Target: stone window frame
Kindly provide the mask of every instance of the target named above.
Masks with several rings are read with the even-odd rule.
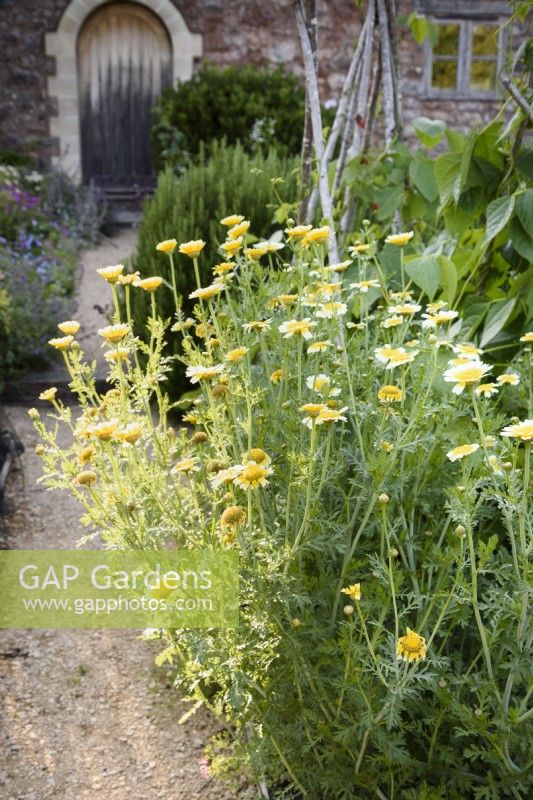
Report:
[[[48,100],[55,102],[56,114],[50,117],[50,136],[57,140],[60,154],[52,158],[52,164],[59,164],[76,180],[81,181],[81,150],[77,47],[79,34],[87,18],[100,7],[109,4],[109,0],[71,0],[64,12],[56,31],[45,33],[45,53],[55,61],[55,72],[47,77]],[[190,78],[193,74],[195,63],[203,55],[203,35],[190,31],[181,13],[171,0],[131,0],[151,11],[159,18],[167,31],[171,43],[173,82]]]
[[[486,24],[495,26],[498,30],[498,45],[496,59],[496,75],[498,75],[504,65],[505,51],[508,39],[508,32],[505,25],[509,18],[509,10],[505,3],[488,0],[418,0],[416,7],[418,11],[426,15],[430,21],[437,25],[451,24],[459,26],[459,35],[457,65],[457,86],[455,90],[442,89],[432,86],[433,58],[433,46],[427,38],[423,45],[423,94],[425,99],[437,100],[441,99],[486,101],[493,102],[499,97],[497,81],[495,90],[488,91],[470,90],[470,69],[472,57],[472,34],[474,25]]]

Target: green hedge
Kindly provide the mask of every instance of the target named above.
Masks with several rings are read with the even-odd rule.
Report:
[[[240,142],[250,154],[272,146],[280,155],[297,154],[300,150],[305,111],[305,92],[297,78],[286,73],[282,68],[272,69],[251,65],[221,68],[206,63],[191,79],[166,90],[162,95],[153,113],[152,141],[156,162],[161,167],[165,165],[181,167],[191,158],[195,160],[204,144],[223,139],[230,145]]]
[[[171,283],[168,257],[154,249],[159,241],[174,238],[180,243],[199,238],[206,240],[206,247],[199,261],[203,284],[212,281],[211,269],[217,261],[225,260],[217,252],[218,245],[224,241],[226,231],[217,221],[231,213],[245,213],[251,222],[250,232],[259,238],[268,238],[278,226],[273,221],[274,189],[271,179],[283,177],[285,182],[274,187],[287,200],[296,198],[298,160],[294,157],[281,157],[272,150],[265,154],[248,155],[241,145],[230,147],[215,143],[210,160],[192,166],[178,178],[170,168],[160,174],[155,195],[146,202],[139,232],[138,246],[131,260],[131,268],[140,272],[143,276],[160,275]],[[186,298],[196,287],[191,259],[175,251],[177,289],[184,298],[184,309],[189,312],[194,304]],[[150,298],[146,292],[133,291],[132,296],[132,314],[136,333],[146,336],[145,321],[149,312]],[[163,288],[158,291],[158,307],[163,317],[170,318],[174,312],[172,294]],[[181,367],[177,367],[173,376],[173,392],[179,392],[184,386]],[[176,336],[169,341],[171,351],[176,352],[180,337]]]

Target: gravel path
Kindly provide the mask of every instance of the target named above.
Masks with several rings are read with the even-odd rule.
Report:
[[[200,710],[181,726],[176,722],[190,706],[180,700],[167,671],[154,667],[155,644],[139,640],[139,631],[107,630],[0,630],[0,800],[148,800],[234,800],[251,796],[245,788],[230,790],[208,775],[201,761],[204,746],[219,728],[207,712]],[[12,472],[7,486],[7,502],[13,513],[0,519],[9,547],[20,549],[73,549],[84,530],[78,522],[80,508],[74,499],[63,493],[48,491],[35,482],[41,473],[39,460],[33,449],[38,441],[25,406],[12,406],[6,410],[26,449],[20,470]],[[85,283],[76,317],[96,330],[102,323],[88,306],[103,294],[98,283],[91,284],[90,270],[119,260],[106,257],[112,252],[124,256],[134,243],[130,233],[113,242],[86,254],[81,278]],[[35,404],[34,398],[28,398],[28,407]],[[91,339],[83,345],[89,350]]]

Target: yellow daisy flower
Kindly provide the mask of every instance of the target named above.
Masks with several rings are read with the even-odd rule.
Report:
[[[299,239],[303,238],[306,234],[312,230],[312,225],[298,225],[291,228],[284,229],[289,239]]]
[[[193,384],[203,380],[211,380],[223,372],[224,366],[220,364],[213,366],[188,366],[186,370],[186,375]]]
[[[118,324],[107,326],[98,330],[98,334],[110,343],[115,344],[122,340],[130,331],[129,325],[122,323],[118,323]]]
[[[105,352],[104,357],[108,362],[113,362],[118,363],[127,359],[130,355],[130,351],[126,348],[116,348]]]
[[[409,316],[415,314],[421,310],[421,306],[417,304],[413,303],[406,303],[402,304],[396,305],[388,307],[388,312],[391,314],[396,314]]]
[[[87,432],[91,435],[102,441],[108,441],[112,439],[118,426],[117,420],[109,420],[89,427]]]
[[[472,444],[465,444],[454,448],[447,453],[447,458],[453,462],[461,459],[475,452],[479,449],[480,445],[476,443]]]
[[[525,343],[532,344],[533,344],[533,331],[529,331],[531,332],[527,332],[522,336],[520,337],[520,341]]]
[[[238,237],[228,241],[220,245],[220,249],[224,251],[227,254],[231,256],[235,254],[242,247],[243,241],[243,237]]]
[[[323,403],[306,403],[299,408],[299,411],[307,415],[303,418],[302,423],[309,428],[313,426],[321,411],[328,409],[327,405]]]
[[[328,226],[324,226],[317,228],[312,228],[307,232],[305,234],[302,239],[302,246],[308,246],[312,244],[320,243],[329,239],[330,230]]]
[[[267,479],[273,472],[272,468],[266,465],[261,464],[257,464],[253,461],[249,461],[246,465],[242,465],[242,470],[234,479],[235,483],[245,490],[254,489],[264,487],[270,482]]]
[[[200,463],[198,457],[190,457],[181,460],[174,465],[171,471],[175,473],[181,473],[198,472],[200,469]]]
[[[523,442],[529,442],[533,441],[533,419],[527,419],[521,422],[507,426],[501,431],[501,436],[509,437],[518,439]]]
[[[407,244],[412,239],[414,235],[414,231],[404,232],[405,233],[392,234],[386,237],[385,243],[394,245],[399,246],[403,246]]]
[[[353,254],[359,254],[368,252],[370,248],[370,244],[366,243],[357,243],[347,249]]]
[[[73,343],[74,339],[72,335],[62,337],[58,338],[52,338],[47,343],[56,349],[61,351],[65,351],[69,349]]]
[[[141,427],[138,423],[129,423],[126,427],[115,432],[114,437],[116,440],[131,444],[133,444],[140,438],[142,431]]]
[[[246,234],[250,226],[250,222],[244,219],[243,221],[230,228],[227,233],[228,239],[236,239]]]
[[[156,289],[160,287],[163,282],[163,278],[158,276],[153,276],[138,281],[135,283],[136,287],[140,288],[150,293],[156,291]]]
[[[279,305],[288,306],[294,304],[298,299],[298,294],[283,294],[275,297],[270,301],[270,305],[274,307],[281,306]]]
[[[328,424],[334,423],[340,421],[347,421],[347,418],[343,414],[347,409],[349,407],[344,407],[340,409],[333,409],[328,407],[321,410],[318,415],[315,421],[317,425]]]
[[[214,283],[209,286],[197,289],[189,294],[189,299],[198,299],[202,300],[209,299],[221,293],[225,288],[223,284]]]
[[[397,315],[388,318],[383,321],[381,325],[382,328],[387,329],[401,325],[404,321],[404,317]]]
[[[323,352],[333,345],[328,339],[323,341],[318,341],[311,343],[307,349],[308,354],[314,353]]]
[[[279,327],[279,331],[284,334],[284,338],[288,338],[295,335],[300,336],[306,339],[311,339],[312,335],[311,328],[317,324],[317,323],[309,318],[305,318],[301,320],[293,320],[282,323]]]
[[[244,219],[243,215],[236,214],[232,214],[227,216],[220,220],[220,224],[230,228],[241,223]]]
[[[243,359],[246,355],[248,351],[248,348],[244,346],[241,346],[230,351],[226,354],[225,359],[230,362],[237,362]]]
[[[425,658],[426,654],[426,645],[424,637],[408,628],[405,636],[399,638],[397,643],[396,650],[398,657],[409,662]]]
[[[264,466],[268,466],[271,462],[271,458],[265,451],[260,448],[251,448],[243,457],[243,464],[245,465],[251,462]]]
[[[361,598],[361,587],[360,583],[356,583],[340,590],[342,593],[348,596],[354,601],[359,601]]]
[[[379,401],[384,403],[399,402],[403,399],[403,391],[399,387],[392,385],[385,385],[379,389],[378,393],[378,397]]]
[[[483,350],[470,343],[463,343],[453,346],[453,351],[457,354],[461,356],[466,356],[470,358],[470,360],[474,360],[483,353]]]
[[[349,287],[358,289],[362,293],[366,293],[372,288],[379,288],[380,286],[379,281],[375,279],[371,279],[369,280],[365,280],[353,283]]]
[[[168,255],[173,253],[177,245],[177,239],[170,239],[159,242],[156,246],[156,250],[164,253]]]
[[[336,264],[334,264],[323,267],[323,271],[327,273],[340,273],[345,271],[351,266],[352,262],[351,260],[347,260]]]
[[[116,284],[118,280],[124,269],[124,265],[120,264],[119,265],[109,266],[101,268],[96,270],[99,275],[105,279],[108,283],[112,284]]]
[[[93,445],[89,445],[83,448],[78,455],[78,460],[82,465],[90,462],[92,458],[96,455],[96,450]]]
[[[271,318],[264,320],[254,320],[249,322],[242,325],[243,329],[247,331],[247,332],[269,330],[272,320]]]
[[[316,316],[320,318],[329,319],[343,316],[347,311],[347,304],[340,302],[329,302],[320,305],[319,309],[316,312]]]
[[[234,269],[235,265],[233,262],[221,262],[214,267],[212,271],[216,276],[221,276],[230,272]]]
[[[51,387],[44,391],[39,394],[39,399],[45,401],[52,401],[55,399],[57,392],[57,387]]]
[[[283,377],[284,374],[283,369],[275,369],[270,376],[270,381],[273,383],[279,383]]]
[[[75,335],[79,331],[80,327],[80,323],[74,320],[68,320],[58,324],[58,329],[65,335]]]
[[[477,383],[491,370],[490,366],[479,361],[471,361],[470,363],[454,366],[445,371],[443,375],[444,380],[455,384],[452,390],[454,394],[461,394],[466,386]]]
[[[515,386],[520,383],[520,376],[515,373],[504,373],[506,374],[501,374],[497,377],[497,381],[500,386],[505,385],[510,385]]]
[[[475,392],[477,395],[481,395],[486,398],[489,398],[494,395],[498,393],[498,386],[494,383],[485,383],[481,384],[475,388]]]
[[[202,240],[192,240],[185,243],[180,244],[179,248],[179,252],[188,256],[191,258],[195,258],[199,256],[205,246],[205,242]]]
[[[264,248],[253,247],[245,249],[245,254],[247,258],[253,260],[259,260],[262,256],[266,255],[268,251]]]

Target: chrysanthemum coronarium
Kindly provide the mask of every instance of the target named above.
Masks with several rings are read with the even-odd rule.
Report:
[[[399,638],[396,647],[396,651],[399,658],[409,662],[424,659],[426,655],[426,645],[424,637],[408,628],[405,636]]]

